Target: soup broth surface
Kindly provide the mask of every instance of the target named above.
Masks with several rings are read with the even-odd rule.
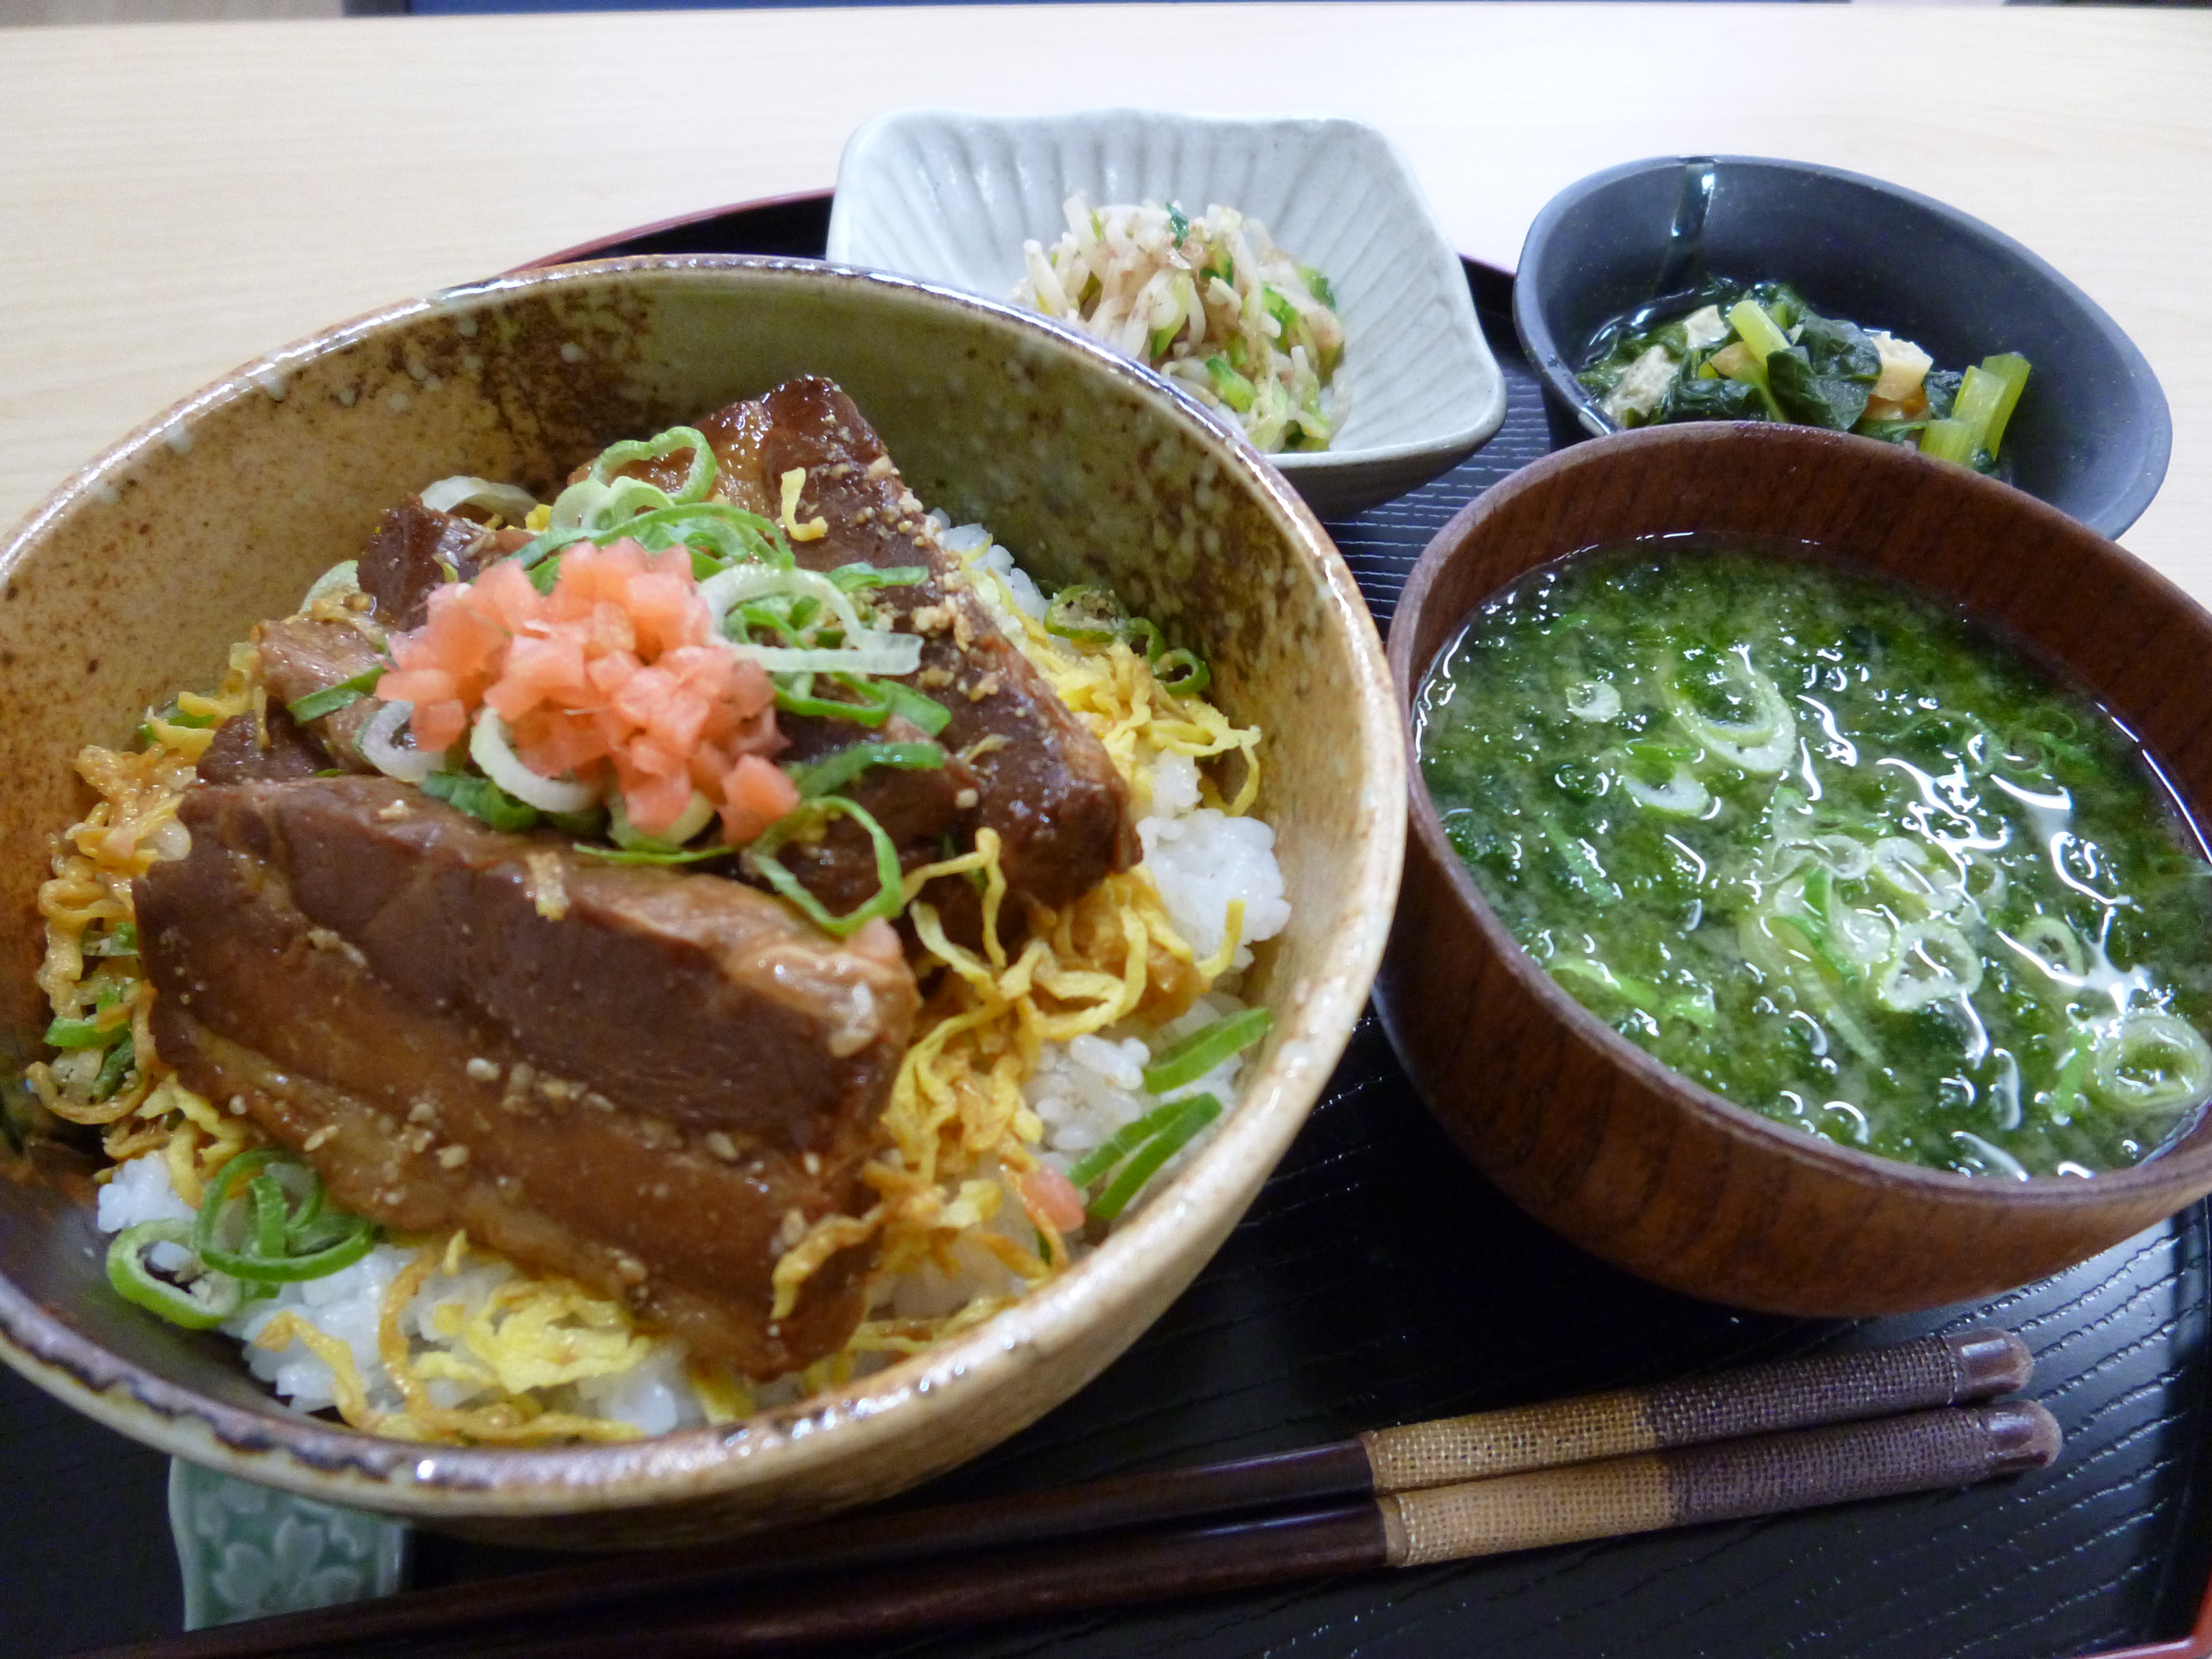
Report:
[[[1942,1169],[1984,1176],[2087,1175],[2141,1161],[2188,1127],[2212,1082],[2212,877],[2136,742],[2102,709],[1955,614],[1883,582],[1771,550],[1668,543],[1587,552],[1538,570],[1480,608],[1431,672],[1416,700],[1420,763],[1449,839],[1512,933],[1577,1000],[1679,1073],[1738,1103],[1839,1144]]]

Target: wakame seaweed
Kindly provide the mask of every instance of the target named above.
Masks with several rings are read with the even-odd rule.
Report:
[[[2085,1174],[2140,1162],[2195,1119],[2212,1075],[2212,869],[2184,843],[2177,815],[2127,733],[2094,704],[1957,617],[1886,584],[1759,549],[1642,547],[1583,555],[1542,568],[1480,608],[1431,672],[1418,698],[1419,762],[1449,837],[1510,931],[1578,1001],[1679,1073],[1746,1107],[1849,1146],[1967,1174]]]

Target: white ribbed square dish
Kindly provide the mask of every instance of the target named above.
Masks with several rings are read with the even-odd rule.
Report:
[[[1403,493],[1458,463],[1497,430],[1506,408],[1503,377],[1480,333],[1464,272],[1402,157],[1379,131],[1353,121],[1326,118],[1239,118],[1117,110],[1017,118],[916,108],[884,115],[861,127],[848,143],[840,167],[826,250],[830,261],[908,274],[1004,301],[1022,276],[1024,239],[1051,244],[1065,227],[1062,203],[1080,190],[1095,204],[1173,200],[1194,215],[1218,202],[1262,221],[1281,247],[1328,276],[1346,331],[1346,352],[1334,383],[1340,422],[1330,449],[1270,456],[1321,516],[1340,516]]]

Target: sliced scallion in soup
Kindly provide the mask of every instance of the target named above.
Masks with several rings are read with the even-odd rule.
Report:
[[[2191,1121],[2212,1081],[2212,868],[2185,844],[2177,811],[2128,734],[2093,703],[1965,621],[1899,589],[1818,562],[1744,548],[1644,546],[1584,554],[1539,570],[1480,608],[1431,671],[1417,701],[1421,766],[1449,839],[1516,939],[1579,1001],[1681,1074],[1742,1105],[1843,1145],[1934,1167],[1990,1176],[2087,1175],[2141,1161]]]

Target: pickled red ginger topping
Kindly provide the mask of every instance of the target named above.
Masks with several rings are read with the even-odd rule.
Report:
[[[376,697],[413,704],[408,722],[417,749],[441,752],[476,730],[471,752],[504,788],[550,811],[577,811],[617,793],[629,822],[646,835],[665,836],[693,809],[695,793],[710,805],[732,844],[745,843],[797,804],[797,788],[768,758],[783,746],[775,722],[774,687],[765,669],[727,648],[695,578],[687,548],[651,551],[627,538],[600,548],[581,542],[563,550],[550,592],[540,592],[517,562],[497,562],[473,580],[434,591],[423,626],[391,639],[395,669],[379,678]],[[528,775],[519,779],[498,762],[504,749]]]

